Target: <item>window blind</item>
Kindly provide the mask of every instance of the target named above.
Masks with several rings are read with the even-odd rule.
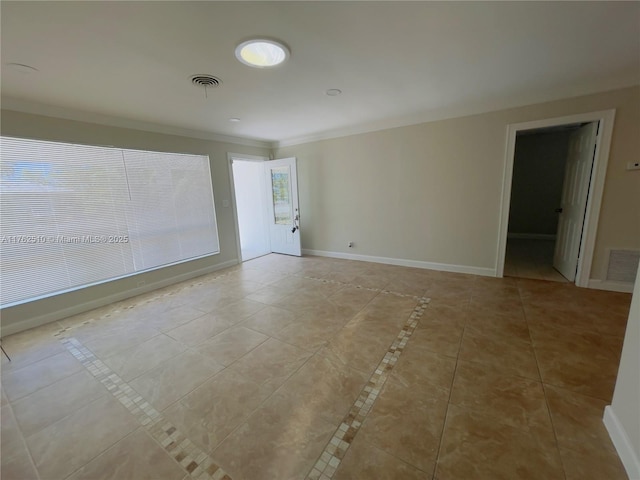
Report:
[[[3,137],[0,141],[0,304],[4,306],[141,272],[219,252],[219,246],[209,162],[206,156],[133,150]]]

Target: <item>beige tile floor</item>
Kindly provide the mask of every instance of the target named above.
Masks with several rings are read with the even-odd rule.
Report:
[[[12,363],[2,359],[1,458],[2,480],[114,479],[185,480],[191,478],[278,480],[314,478],[313,467],[321,464],[328,479],[523,479],[611,480],[627,478],[602,423],[603,408],[611,401],[631,295],[580,289],[570,284],[510,278],[498,279],[324,258],[269,255],[232,268],[2,339]],[[415,310],[422,295],[432,299],[426,308]]]
[[[553,268],[553,261],[555,244],[555,240],[547,240],[513,239],[509,238],[507,243],[504,272],[505,276],[543,280],[562,282],[568,282],[568,280]]]

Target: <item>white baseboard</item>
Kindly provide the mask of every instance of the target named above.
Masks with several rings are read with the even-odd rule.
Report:
[[[622,462],[626,470],[630,480],[640,480],[640,459],[634,450],[627,434],[611,406],[611,405],[605,407],[603,422]]]
[[[590,279],[588,283],[587,288],[610,291],[626,293],[632,293],[634,288],[634,282],[620,282],[603,280],[595,279]]]
[[[547,234],[525,233],[514,233],[510,232],[506,235],[508,239],[520,239],[543,240],[551,240],[556,241],[556,234]]]
[[[219,270],[233,266],[238,264],[238,259],[232,260],[179,275],[173,276],[165,279],[132,289],[120,292],[87,302],[70,306],[66,308],[46,313],[46,314],[26,319],[6,325],[2,324],[1,331],[3,337],[9,335],[65,318],[113,303],[161,288],[184,281]]]
[[[395,265],[450,272],[470,274],[496,277],[496,270],[492,268],[487,268],[447,264],[429,262],[413,260],[355,254],[306,249],[302,249],[303,254],[334,258]]]

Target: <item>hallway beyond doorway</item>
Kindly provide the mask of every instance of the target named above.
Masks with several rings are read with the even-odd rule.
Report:
[[[562,282],[567,282],[569,281],[553,268],[553,258],[554,254],[555,240],[525,239],[516,239],[510,238],[507,243],[507,247],[504,274],[505,276]]]

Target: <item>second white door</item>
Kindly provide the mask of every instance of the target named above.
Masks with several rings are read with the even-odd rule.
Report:
[[[598,126],[598,121],[584,125],[572,133],[569,144],[569,151],[565,169],[565,173],[553,265],[559,272],[571,282],[575,280],[582,236],[587,201],[594,157]]]
[[[300,217],[299,212],[297,180],[296,158],[287,158],[264,162],[267,196],[269,232],[272,252],[298,256],[302,256],[301,247],[299,221]]]

